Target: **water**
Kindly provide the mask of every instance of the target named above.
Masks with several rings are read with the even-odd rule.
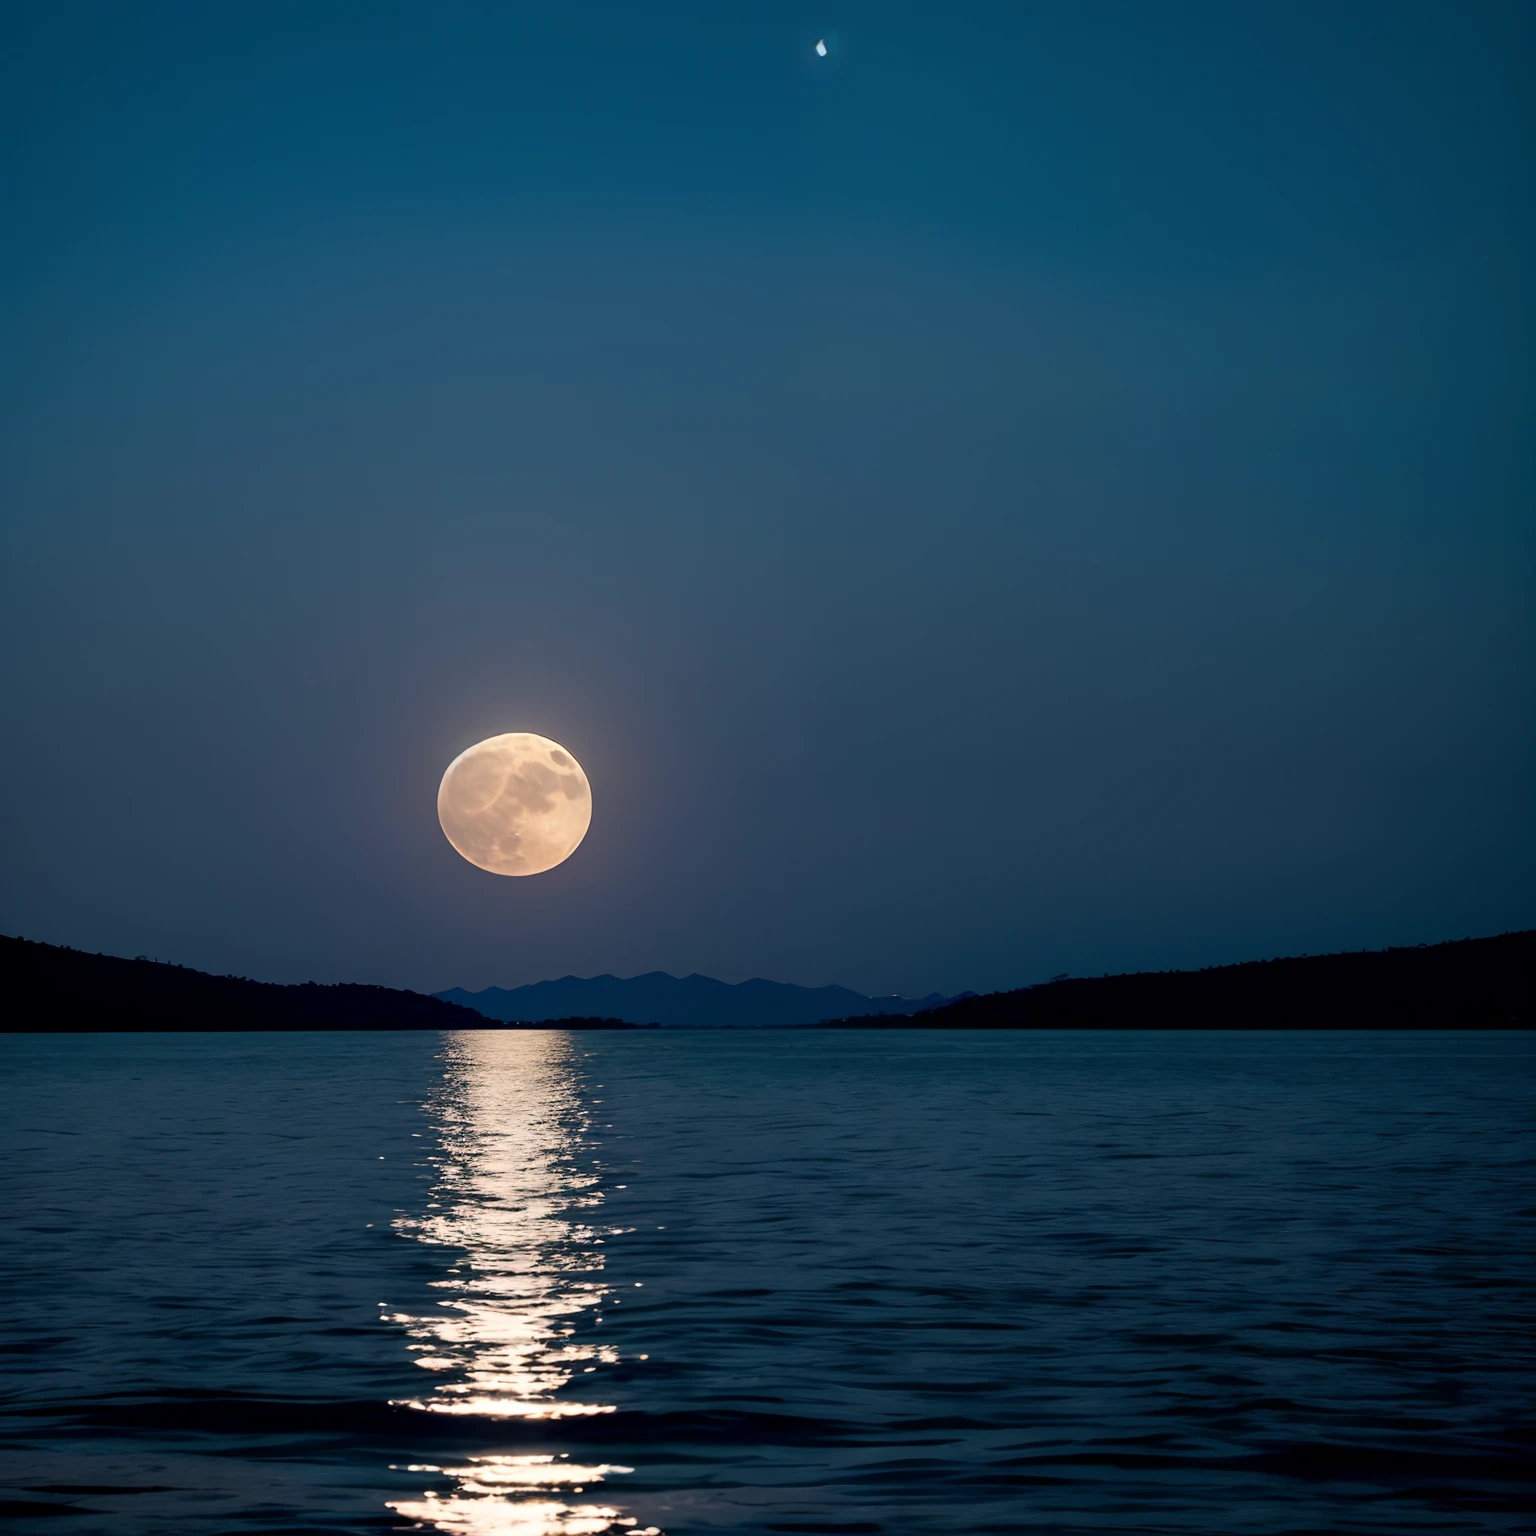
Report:
[[[20,1533],[444,1532],[454,1536],[603,1536],[607,1533],[1528,1531],[1536,1528],[1533,1130],[1536,1045],[1529,1036],[867,1033],[481,1034],[0,1038],[7,1108],[0,1134],[0,1511]]]

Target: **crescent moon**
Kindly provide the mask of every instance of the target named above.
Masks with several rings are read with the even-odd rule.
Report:
[[[589,780],[575,758],[558,743],[534,733],[508,733],[483,740],[457,756],[443,775],[437,798],[438,819],[450,844],[470,863],[497,875],[524,876],[545,872],[566,860],[583,840],[591,822],[592,801]]]

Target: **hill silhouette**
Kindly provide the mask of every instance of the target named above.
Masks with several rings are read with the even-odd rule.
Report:
[[[0,987],[6,1031],[56,1031],[544,1028],[625,1029],[656,1023],[720,1023],[713,1000],[723,997],[740,1025],[755,1007],[760,1024],[815,1027],[1030,1028],[1536,1028],[1536,930],[1429,946],[1260,961],[1200,970],[1067,978],[1013,991],[943,1001],[869,998],[842,988],[803,988],[757,980],[732,987],[705,977],[571,978],[498,994],[544,1017],[492,1020],[454,997],[487,998],[487,993],[431,996],[365,984],[281,985],[205,973],[157,961],[124,959],[0,936]],[[631,989],[626,1007],[570,1006],[572,995],[599,996],[605,983]],[[854,999],[863,1011],[819,1020],[804,1013],[838,997]],[[650,1007],[680,996],[692,1013]]]
[[[475,1009],[490,1018],[533,1023],[574,1015],[602,1014],[639,1024],[656,1022],[672,1027],[769,1027],[812,1023],[824,1020],[875,1014],[909,1014],[952,1000],[938,993],[922,999],[869,997],[838,985],[811,988],[757,978],[732,985],[696,973],[682,978],[658,971],[625,979],[609,974],[588,978],[569,976],[510,989],[491,987],[475,993],[456,988],[433,994],[438,998]]]
[[[852,1017],[834,1022],[844,1027],[989,1028],[1264,1028],[1303,1029],[1530,1028],[1536,1025],[1536,930],[1427,946],[1259,961],[1193,971],[1121,974],[1094,978],[1061,978],[1033,987],[965,998],[908,1018],[875,1020]]]
[[[0,937],[0,997],[5,998],[6,1031],[266,1030],[465,1028],[483,1026],[486,1021],[470,1010],[423,994],[363,984],[283,985],[209,974],[157,961],[122,959],[9,937]]]

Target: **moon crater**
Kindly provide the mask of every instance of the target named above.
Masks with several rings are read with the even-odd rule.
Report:
[[[467,749],[448,766],[439,787],[437,805],[440,824],[449,842],[466,860],[499,875],[522,876],[544,872],[566,860],[584,838],[591,821],[591,792],[587,777],[575,759],[557,743],[533,733],[508,733],[485,740]]]

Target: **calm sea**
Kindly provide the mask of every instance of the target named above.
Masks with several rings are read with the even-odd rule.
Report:
[[[483,1033],[4,1037],[0,1178],[0,1512],[22,1533],[446,1532],[458,1536],[599,1536],[603,1533],[1442,1532],[1536,1529],[1536,1041],[1526,1034]]]

